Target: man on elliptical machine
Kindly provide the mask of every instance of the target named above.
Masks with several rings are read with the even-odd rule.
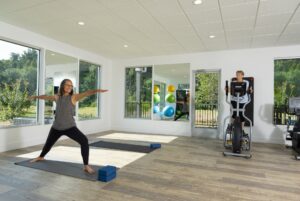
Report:
[[[232,149],[232,152],[223,152],[224,156],[230,155],[231,156],[238,156],[247,158],[251,158],[250,150],[251,144],[252,125],[252,121],[245,115],[246,107],[251,101],[251,97],[250,95],[253,91],[252,87],[248,79],[244,79],[244,72],[239,69],[236,73],[236,78],[232,78],[229,89],[228,82],[227,80],[225,89],[226,95],[226,101],[230,106],[231,115],[225,118],[223,125],[226,125],[226,120],[230,119],[226,130],[224,133],[224,144],[225,148],[229,148]],[[250,131],[247,135],[244,130],[245,119],[249,123],[250,127]],[[249,154],[240,153],[243,151],[249,151]],[[230,103],[228,100],[228,92],[230,92]],[[254,79],[250,78],[250,81]]]

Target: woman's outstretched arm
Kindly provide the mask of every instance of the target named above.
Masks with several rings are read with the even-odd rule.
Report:
[[[32,100],[36,99],[49,100],[56,101],[57,99],[57,95],[51,96],[45,95],[41,95],[39,96],[30,96],[29,99]]]
[[[88,96],[98,93],[103,93],[108,91],[109,90],[97,89],[95,90],[89,90],[82,93],[76,94],[73,95],[74,99],[72,99],[76,102],[79,101]]]

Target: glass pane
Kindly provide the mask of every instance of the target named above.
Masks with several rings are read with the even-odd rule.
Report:
[[[297,118],[296,115],[288,114],[288,101],[290,97],[300,97],[300,78],[299,80],[300,74],[300,58],[295,58],[293,59],[279,59],[274,61],[274,113],[273,120],[274,124],[281,125],[285,125],[288,123],[288,119],[291,119],[291,121],[295,122]]]
[[[86,92],[84,91],[100,88],[99,78],[100,66],[87,62],[84,61],[80,61],[79,83],[79,93]],[[98,108],[99,100],[99,94],[95,94],[86,98],[79,102],[79,109],[78,113],[79,119],[89,119],[98,118],[99,116],[99,106]]]
[[[195,75],[195,120],[194,125],[197,127],[211,127],[213,128],[218,126],[218,101],[219,73],[217,72],[200,72]]]
[[[48,95],[53,95],[58,93],[60,84],[61,83],[63,79],[69,79],[72,81],[74,88],[73,87],[74,93],[78,90],[76,88],[77,84],[78,60],[75,58],[58,53],[47,50],[46,52],[45,59],[45,65],[46,63],[45,69],[46,73],[45,78],[45,94]],[[44,120],[45,124],[52,124],[55,113],[56,106],[54,101],[45,101],[45,111]]]
[[[152,85],[152,67],[138,67],[134,68],[126,68],[125,102],[125,117],[130,118],[134,118],[151,119],[151,101],[152,95],[151,97]]]
[[[36,95],[37,89],[37,71],[39,67],[39,50],[23,46],[0,40],[0,88],[0,127],[13,126],[28,125],[37,124],[37,101],[28,101],[28,96]]]
[[[166,65],[156,65],[154,72],[154,85],[153,104],[154,102],[153,111],[153,119],[158,120],[181,121],[189,121],[189,107],[190,103],[189,94],[190,94],[189,77],[190,72],[189,68],[189,64],[168,64]]]

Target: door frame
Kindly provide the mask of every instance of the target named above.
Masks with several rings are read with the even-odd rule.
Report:
[[[198,69],[192,71],[192,81],[191,88],[192,92],[191,103],[191,136],[199,137],[212,138],[220,138],[220,131],[221,127],[220,122],[221,124],[220,117],[220,102],[221,82],[221,76],[222,70],[220,69]],[[196,127],[195,124],[195,93],[196,95],[195,87],[195,83],[196,79],[195,77],[197,73],[209,73],[212,72],[219,73],[218,84],[218,119],[218,126],[215,128]]]

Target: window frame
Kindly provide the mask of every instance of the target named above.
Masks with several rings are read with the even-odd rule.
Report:
[[[276,110],[275,97],[275,67],[276,61],[281,60],[287,60],[300,59],[300,56],[289,56],[287,57],[274,57],[273,60],[273,99],[272,116],[272,124],[275,126],[284,126],[288,123],[287,120],[288,118],[292,118],[293,120],[291,121],[296,121],[294,120],[298,118],[296,117],[298,116],[290,114],[287,112],[288,108],[288,105],[279,105],[285,108],[282,110],[286,110],[283,113],[286,118],[282,121],[284,121],[284,123],[277,123],[276,114],[277,114],[275,110]]]
[[[36,76],[37,80],[36,85],[36,95],[40,95],[40,90],[41,86],[40,85],[41,73],[44,69],[43,62],[44,55],[43,57],[44,51],[44,49],[40,47],[16,40],[10,39],[4,37],[0,37],[0,40],[5,42],[20,46],[21,46],[32,49],[38,51],[37,62],[37,72]],[[35,117],[36,123],[24,125],[12,125],[1,127],[0,128],[1,129],[17,128],[24,127],[34,126],[43,125],[43,118],[41,118],[41,114],[40,112],[42,108],[41,107],[41,102],[43,101],[37,100],[36,101],[36,113]]]
[[[94,65],[98,66],[97,67],[97,74],[98,72],[97,81],[97,89],[100,89],[102,85],[102,65],[82,59],[78,59],[78,84],[77,89],[78,87],[78,92],[79,94],[80,74],[80,62],[84,62]],[[101,106],[102,98],[101,93],[97,93],[97,117],[91,118],[80,119],[79,116],[79,102],[77,102],[76,115],[78,121],[84,121],[91,120],[102,119],[101,110],[102,112]]]
[[[153,119],[152,113],[153,107],[153,89],[153,77],[154,65],[138,65],[134,66],[128,66],[122,69],[124,69],[124,93],[123,100],[124,106],[123,115],[123,119],[140,120],[144,120],[148,121]],[[150,118],[132,117],[126,117],[126,98],[127,100],[126,91],[126,71],[127,69],[136,68],[148,68],[148,67],[152,68],[152,74],[151,79],[152,83],[151,88],[152,88],[151,92],[150,109],[151,113],[150,114]]]

